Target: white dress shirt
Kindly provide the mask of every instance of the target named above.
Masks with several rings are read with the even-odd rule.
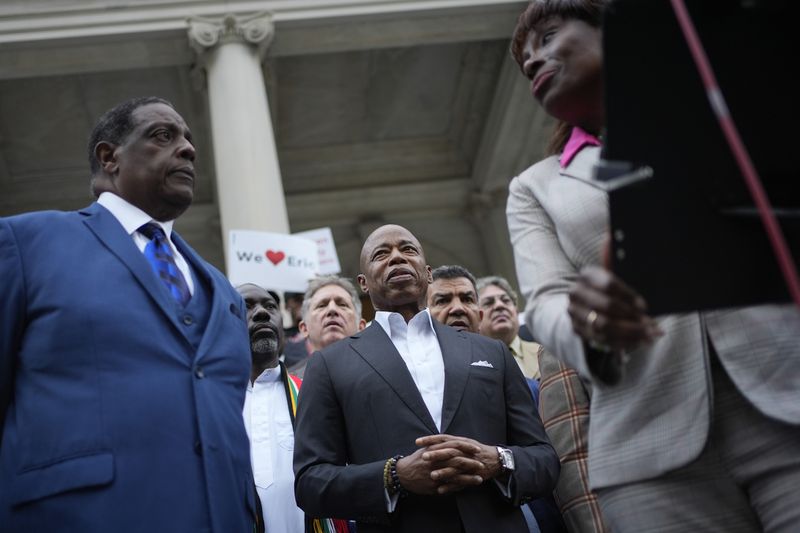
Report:
[[[409,371],[437,428],[441,432],[441,418],[444,389],[444,370],[443,357],[428,309],[426,308],[418,313],[407,323],[400,313],[381,311],[377,311],[374,320],[382,327],[401,356]],[[384,490],[388,513],[393,513],[400,494],[390,495]]]
[[[138,231],[139,227],[150,222],[157,224],[163,229],[170,247],[173,253],[176,265],[183,275],[188,287],[190,294],[194,295],[194,283],[188,263],[172,243],[171,236],[174,221],[161,222],[153,219],[145,212],[118,196],[110,192],[102,192],[97,202],[108,210],[119,222],[128,234],[132,236],[134,242],[142,253],[150,240]]]
[[[280,368],[276,367],[265,370],[252,384],[248,384],[243,411],[245,426],[251,445],[251,460],[257,493],[261,502],[266,533],[304,533],[304,512],[296,506],[294,494],[293,454],[294,436],[284,384],[281,379]]]
[[[407,323],[401,315],[393,312],[377,311],[374,319],[385,331],[404,361],[412,377],[437,428],[441,431],[441,419],[445,379],[443,357],[428,309],[424,309],[418,313]]]

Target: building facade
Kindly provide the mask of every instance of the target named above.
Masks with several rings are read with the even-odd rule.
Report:
[[[207,259],[224,269],[227,231],[235,229],[293,232],[328,226],[332,229],[344,275],[357,275],[360,246],[368,233],[384,222],[405,225],[420,238],[432,266],[458,262],[479,275],[497,274],[516,279],[504,214],[509,179],[541,157],[551,122],[537,107],[507,50],[510,34],[525,2],[506,0],[82,0],[4,0],[0,6],[0,216],[41,209],[78,209],[91,201],[85,143],[95,119],[115,103],[134,96],[155,95],[170,99],[191,126],[198,150],[195,203],[178,222],[177,230]]]

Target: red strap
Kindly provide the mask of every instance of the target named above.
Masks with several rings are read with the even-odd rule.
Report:
[[[792,257],[765,191],[747,150],[742,141],[718,84],[707,56],[683,0],[671,0],[672,6],[703,82],[711,106],[746,182],[751,195],[758,209],[768,237],[790,293],[796,305],[800,308],[800,280]]]

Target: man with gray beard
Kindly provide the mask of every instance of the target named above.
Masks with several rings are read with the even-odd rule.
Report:
[[[262,515],[267,531],[277,531],[289,533],[302,533],[304,529],[304,514],[295,504],[293,491],[294,477],[292,470],[292,456],[294,444],[293,418],[290,393],[292,389],[296,392],[300,382],[295,384],[278,359],[284,343],[284,335],[281,313],[276,298],[268,291],[254,284],[245,284],[236,288],[245,301],[252,358],[251,376],[248,385],[243,411],[245,426],[251,445],[251,458],[257,494],[261,504]]]
[[[279,356],[284,346],[285,338],[277,295],[254,284],[245,284],[236,288],[245,302],[252,358],[251,375],[246,394],[243,413],[246,431],[250,439],[252,468],[263,521],[259,526],[259,531],[287,533],[304,533],[307,523],[309,531],[347,531],[347,523],[327,519],[306,518],[302,510],[296,506],[294,494],[294,474],[292,468],[292,458],[294,446],[294,426],[297,395],[301,382],[297,377],[288,373],[284,364],[279,362]]]

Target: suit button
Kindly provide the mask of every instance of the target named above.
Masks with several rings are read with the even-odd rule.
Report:
[[[194,446],[194,450],[197,455],[202,455],[203,453],[202,449],[202,445],[200,441],[195,441]]]
[[[193,324],[193,318],[192,316],[187,314],[188,315],[184,315],[182,319],[183,323],[188,326]]]
[[[195,376],[199,379],[203,379],[205,376],[203,369],[201,366],[197,366],[195,369]]]

